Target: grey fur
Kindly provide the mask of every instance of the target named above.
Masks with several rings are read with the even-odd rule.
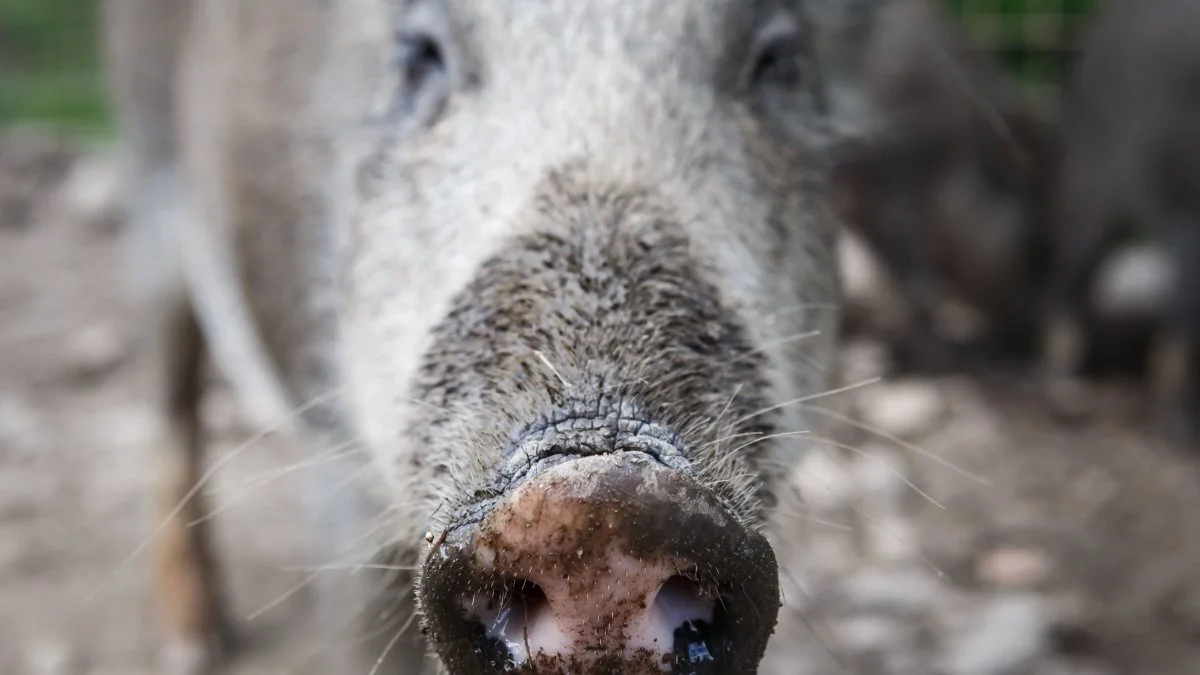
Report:
[[[794,401],[826,389],[833,366],[839,292],[832,254],[837,225],[827,200],[828,103],[821,66],[821,30],[799,0],[544,1],[326,0],[182,1],[166,4],[186,18],[168,30],[177,40],[154,41],[144,27],[110,46],[115,72],[142,83],[121,51],[146,54],[179,77],[144,91],[117,88],[134,158],[146,159],[136,139],[152,131],[167,139],[158,166],[173,178],[175,219],[157,218],[136,231],[182,227],[182,265],[149,284],[165,288],[186,278],[188,293],[165,304],[194,310],[217,363],[264,422],[279,424],[297,405],[335,390],[342,394],[310,409],[293,435],[317,446],[354,438],[372,468],[321,527],[323,555],[366,554],[360,539],[384,514],[383,528],[370,545],[391,560],[417,561],[426,539],[471,506],[477,491],[503,490],[501,466],[537,426],[560,417],[606,416],[656,426],[740,521],[756,529],[772,524],[784,469],[806,445],[803,436],[787,435],[743,447],[756,434],[800,431],[812,425]],[[754,37],[767,30],[795,31],[800,84],[750,91],[745,86]],[[397,30],[439,37],[447,75],[407,97],[395,66]],[[381,672],[393,672],[419,657],[420,643],[412,640]],[[357,466],[331,467],[318,482],[328,491]],[[373,585],[349,607],[385,592]],[[108,0],[127,11],[140,0]]]

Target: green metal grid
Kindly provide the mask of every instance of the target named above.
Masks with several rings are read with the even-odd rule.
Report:
[[[1004,69],[1016,77],[1019,82],[1037,93],[1054,94],[1061,86],[1069,71],[1079,38],[1079,32],[1095,14],[1103,0],[941,0],[951,16],[957,19],[970,42],[984,52],[993,56]]]
[[[102,132],[107,126],[103,85],[98,66],[96,30],[98,0],[0,0],[0,124],[34,121],[60,126],[87,134]]]

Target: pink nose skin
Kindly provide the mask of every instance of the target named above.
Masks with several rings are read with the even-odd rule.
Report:
[[[520,484],[469,533],[450,539],[427,559],[423,584],[427,618],[443,642],[437,646],[452,673],[532,672],[543,673],[754,673],[779,608],[775,559],[765,540],[733,519],[712,496],[688,477],[638,452],[579,457],[551,468]],[[446,578],[458,580],[458,593],[449,593],[453,580],[441,586]],[[450,639],[438,632],[448,628]]]
[[[567,660],[572,654],[605,650],[608,645],[623,647],[625,660],[633,661],[643,654],[660,657],[674,648],[674,632],[689,621],[711,624],[716,599],[680,573],[695,567],[688,561],[650,549],[633,554],[627,534],[620,527],[620,501],[589,501],[596,480],[605,479],[604,466],[613,462],[604,456],[581,459],[552,469],[524,485],[488,517],[476,538],[475,558],[480,568],[515,574],[538,587],[540,595],[526,593],[520,598],[491,599],[482,607],[476,599],[464,609],[477,614],[494,638],[504,640],[518,664],[532,655]]]

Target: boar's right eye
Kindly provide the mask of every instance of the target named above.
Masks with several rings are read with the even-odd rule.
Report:
[[[420,90],[432,78],[444,76],[445,63],[441,48],[432,36],[420,34],[402,34],[398,35],[398,46],[397,63],[406,87],[414,91]]]
[[[410,29],[397,30],[395,65],[399,89],[395,94],[393,115],[404,120],[409,125],[421,126],[431,124],[438,115],[450,89],[450,76],[446,51],[443,43],[433,32]]]

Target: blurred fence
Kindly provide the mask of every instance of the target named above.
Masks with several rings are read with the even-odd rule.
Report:
[[[105,101],[96,48],[97,0],[0,0],[0,124],[29,121],[45,122],[83,133],[101,133],[106,127]]]
[[[35,120],[64,126],[71,130],[86,133],[102,133],[107,127],[103,82],[96,51],[97,0],[0,0],[0,125],[20,121]],[[1078,30],[1100,0],[939,0],[960,20],[970,40],[994,55],[1011,72],[1031,88],[1052,93],[1066,71]]]
[[[1033,93],[1054,96],[1067,75],[1079,38],[1079,32],[1099,8],[1100,0],[941,0],[952,15],[957,18],[970,42],[991,55]]]

